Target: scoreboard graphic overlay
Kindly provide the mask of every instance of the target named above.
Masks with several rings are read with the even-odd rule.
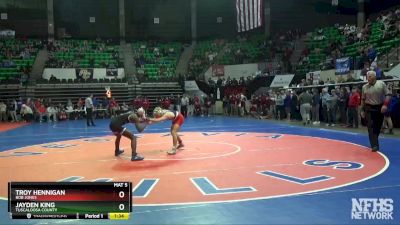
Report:
[[[8,203],[8,209],[12,219],[124,219],[128,219],[132,208],[132,198],[131,194],[132,186],[131,182],[81,182],[77,183],[61,182],[10,182],[8,185],[9,194]]]

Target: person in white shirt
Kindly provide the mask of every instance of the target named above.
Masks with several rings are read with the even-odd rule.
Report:
[[[48,122],[51,122],[51,117],[52,117],[54,122],[58,121],[57,120],[57,113],[56,109],[52,106],[50,106],[47,108],[47,112]]]
[[[186,94],[184,94],[181,99],[181,112],[184,116],[186,119],[188,112],[189,99],[188,96]]]
[[[31,108],[25,104],[24,103],[21,107],[21,111],[20,112],[22,117],[26,122],[30,122],[32,120],[33,116],[33,112]]]
[[[129,107],[128,106],[124,101],[121,107],[121,109],[124,113],[125,112],[129,111]]]
[[[8,117],[6,112],[7,110],[7,106],[4,102],[0,102],[0,122],[4,121],[6,122],[8,121]]]
[[[70,118],[71,116],[71,115],[74,111],[74,110],[72,105],[67,105],[65,112],[67,113],[68,120]]]

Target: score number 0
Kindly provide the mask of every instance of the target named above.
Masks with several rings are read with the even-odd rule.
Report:
[[[119,196],[121,199],[124,198],[125,194],[123,191],[120,191],[119,194]],[[123,211],[125,207],[124,204],[120,204],[119,206],[119,210]]]

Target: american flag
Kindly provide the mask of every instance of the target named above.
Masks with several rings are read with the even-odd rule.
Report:
[[[262,26],[263,20],[263,11],[264,7],[263,4],[263,0],[236,0],[237,22],[238,32],[242,32],[251,30]]]

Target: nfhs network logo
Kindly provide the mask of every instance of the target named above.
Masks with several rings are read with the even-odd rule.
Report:
[[[352,198],[352,213],[351,218],[358,220],[364,219],[373,220],[393,220],[393,209],[394,209],[393,205],[394,201],[390,198],[361,198],[355,199],[357,198]]]

